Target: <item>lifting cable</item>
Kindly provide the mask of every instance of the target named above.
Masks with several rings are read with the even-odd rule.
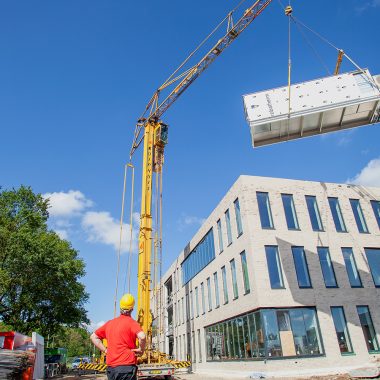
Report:
[[[130,221],[130,228],[131,232],[129,250],[129,262],[128,271],[129,287],[128,291],[130,291],[130,266],[132,250],[132,239],[133,217],[133,213],[134,181],[134,167],[131,163],[127,163],[124,168],[124,178],[123,183],[122,202],[121,209],[120,226],[119,243],[117,257],[116,283],[115,285],[114,308],[114,317],[116,317],[117,309],[118,289],[119,285],[120,263],[120,259],[122,247],[123,225],[124,217],[125,199],[126,191],[126,187],[128,168],[132,168],[132,179],[131,183],[132,189],[131,194]],[[124,285],[124,292],[125,290],[125,283]]]

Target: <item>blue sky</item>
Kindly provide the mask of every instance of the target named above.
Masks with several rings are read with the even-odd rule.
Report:
[[[52,196],[51,227],[70,240],[86,263],[87,273],[83,280],[90,295],[88,306],[89,318],[96,324],[112,317],[115,282],[117,241],[124,164],[127,160],[135,123],[153,92],[188,54],[237,3],[233,1],[199,0],[188,2],[169,0],[136,2],[96,0],[4,1],[0,2],[0,124],[1,128],[0,183],[4,189],[29,184],[35,191]],[[249,129],[245,120],[242,101],[243,94],[285,85],[287,81],[287,21],[277,1],[273,2],[187,91],[163,118],[170,126],[164,173],[163,270],[167,268],[238,177],[244,174],[338,182],[353,180],[380,186],[380,127],[374,126],[256,149],[251,146]],[[337,0],[303,1],[292,0],[295,15],[306,24],[325,36],[373,74],[380,74],[380,52],[378,48],[380,0]],[[293,83],[325,76],[326,71],[293,27]],[[331,70],[335,67],[336,52],[309,35],[311,41]],[[140,171],[140,150],[136,155],[136,200],[134,210],[139,213]],[[126,256],[122,256],[122,283],[125,275]],[[351,70],[352,66],[345,62],[341,71]],[[132,291],[137,287],[134,273]]]

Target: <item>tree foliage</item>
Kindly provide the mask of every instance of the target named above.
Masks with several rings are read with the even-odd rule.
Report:
[[[34,194],[31,188],[22,186],[20,188],[7,191],[0,191],[0,319],[4,324],[12,326],[16,331],[27,334],[35,330],[46,337],[59,331],[62,325],[76,327],[83,322],[88,322],[84,305],[88,298],[83,285],[78,281],[85,273],[83,260],[78,258],[78,253],[67,240],[63,240],[54,232],[49,230],[47,226],[49,203],[39,194]]]
[[[63,347],[67,348],[68,352],[68,357],[80,357],[92,355],[93,351],[93,346],[90,340],[90,333],[86,329],[82,327],[76,328],[64,327],[58,334],[54,336],[49,338],[49,345],[53,347]],[[96,348],[95,352],[97,355],[98,351]]]

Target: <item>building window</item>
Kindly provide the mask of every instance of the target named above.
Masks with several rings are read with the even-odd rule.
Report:
[[[360,321],[364,336],[365,340],[366,340],[367,348],[369,352],[374,351],[379,351],[379,347],[377,339],[375,330],[373,325],[372,320],[368,306],[357,306],[357,309]]]
[[[247,262],[245,250],[240,254],[241,260],[242,271],[243,277],[243,281],[245,294],[248,294],[250,291],[250,286],[249,279]]]
[[[190,306],[189,299],[189,295],[187,292],[186,297],[186,321],[189,321],[190,317]]]
[[[185,259],[181,265],[182,269],[182,280],[183,286],[194,277],[198,273],[210,263],[215,257],[215,252],[213,231],[212,227],[209,231],[201,241],[190,253]]]
[[[211,311],[212,309],[212,303],[211,286],[211,281],[209,276],[207,279],[207,283],[208,299],[208,310]]]
[[[179,358],[181,361],[182,357],[182,348],[181,335],[179,335],[179,344],[178,348],[179,354]]]
[[[201,347],[202,349],[201,338],[201,334],[200,329],[197,330],[198,336],[198,348],[199,356],[198,354],[199,360],[199,362],[202,362],[202,354]]]
[[[355,288],[356,287],[362,287],[362,283],[360,278],[352,248],[342,248],[342,252],[349,280],[351,287]]]
[[[307,261],[304,249],[303,247],[292,247],[292,253],[297,276],[298,284],[300,288],[310,288],[312,287],[309,273]]]
[[[374,283],[376,287],[380,287],[380,249],[378,248],[365,248],[365,252],[367,257],[368,263],[372,276]]]
[[[336,229],[337,232],[347,232],[346,226],[341,211],[338,198],[330,197],[328,199],[332,215]]]
[[[375,200],[371,200],[371,203],[374,213],[376,219],[379,227],[380,229],[380,201]]]
[[[299,230],[299,226],[295,208],[293,197],[293,195],[289,194],[281,194],[284,210],[288,228],[290,230]]]
[[[222,273],[223,288],[224,298],[224,304],[227,304],[228,302],[228,291],[226,275],[226,269],[224,265],[221,269]]]
[[[185,308],[185,301],[183,297],[182,298],[182,323],[185,323],[185,319],[186,317],[185,318],[186,313]]]
[[[202,314],[205,314],[205,299],[204,288],[204,284],[202,281],[201,286],[201,291],[202,307]]]
[[[318,247],[317,249],[320,263],[325,285],[328,288],[332,288],[337,287],[337,284],[335,274],[332,263],[329,250],[327,247]]]
[[[198,287],[196,287],[195,290],[196,306],[196,317],[199,317],[199,300]]]
[[[225,213],[225,219],[227,231],[227,241],[228,245],[232,244],[232,234],[231,229],[230,216],[229,209],[227,209]]]
[[[214,283],[215,297],[215,306],[216,308],[220,306],[219,291],[218,280],[218,276],[216,271],[213,275],[214,279]]]
[[[268,309],[251,312],[205,328],[206,340],[206,360],[223,361],[240,359],[263,360],[272,358],[306,356],[314,356],[323,354],[322,343],[315,308],[298,308],[296,309]]]
[[[193,291],[190,291],[190,316],[192,320],[194,317],[194,306],[193,295]]]
[[[192,331],[192,362],[196,363],[196,348],[195,337],[195,333],[196,332]]]
[[[238,298],[238,290],[236,274],[236,268],[235,261],[233,258],[230,262],[231,274],[233,289],[234,300]]]
[[[262,229],[273,229],[274,227],[271,210],[270,204],[269,197],[268,193],[264,192],[257,192],[257,198],[260,217]]]
[[[351,341],[347,325],[344,311],[343,307],[331,307],[331,312],[334,323],[337,336],[338,343],[341,354],[345,354],[353,352]]]
[[[359,200],[357,199],[350,199],[350,202],[353,212],[357,226],[360,233],[368,233],[368,229]]]
[[[235,213],[237,230],[237,236],[238,236],[242,235],[243,231],[242,225],[241,214],[240,210],[239,199],[236,199],[234,202]]]
[[[305,196],[308,210],[312,228],[315,231],[323,231],[323,226],[319,210],[317,201],[315,196],[307,196],[309,195]]]
[[[218,237],[219,245],[219,253],[223,252],[223,239],[222,232],[221,221],[220,218],[217,222]]]
[[[278,246],[265,246],[266,256],[269,275],[272,290],[273,289],[285,288],[284,287],[281,265],[279,257]]]

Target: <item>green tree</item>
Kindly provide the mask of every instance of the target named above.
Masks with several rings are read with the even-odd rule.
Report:
[[[67,348],[68,352],[68,357],[80,357],[85,356],[92,355],[93,351],[93,346],[90,340],[90,334],[85,328],[81,327],[75,328],[65,327],[59,334],[49,339],[49,345],[53,347],[63,347]],[[96,354],[99,352],[96,348],[95,352]]]
[[[47,224],[49,203],[39,194],[34,194],[31,188],[22,186],[8,191],[0,191],[0,321],[19,332],[28,334],[32,331],[36,331],[46,337],[58,332],[63,326],[78,327],[80,323],[88,322],[84,305],[88,298],[83,285],[78,281],[85,273],[83,260],[78,258],[78,253],[68,241],[60,239],[56,233],[48,229]]]

